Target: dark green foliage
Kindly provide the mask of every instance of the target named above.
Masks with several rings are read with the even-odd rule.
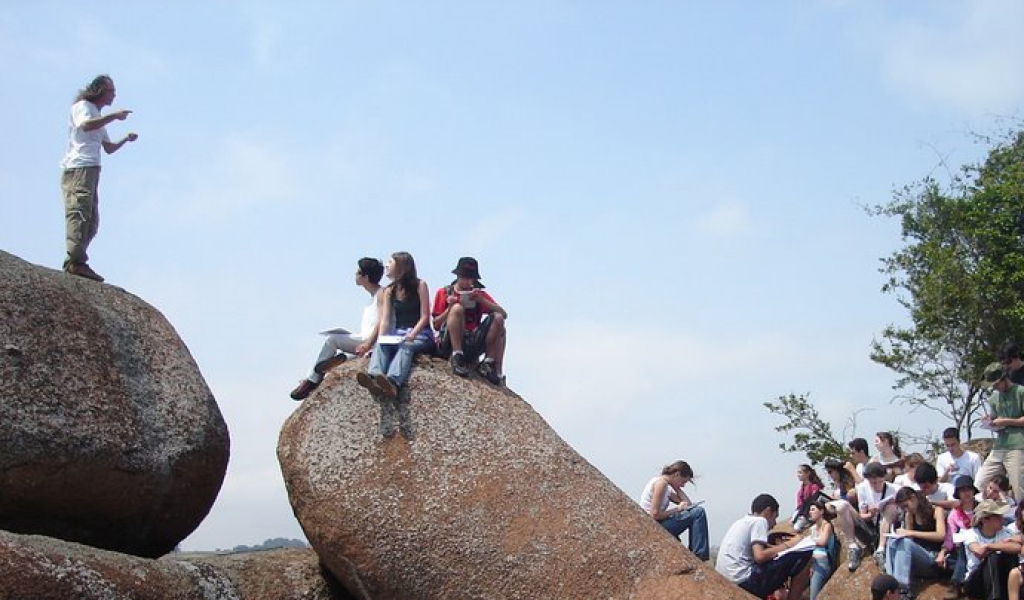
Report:
[[[889,325],[872,344],[871,359],[897,372],[895,400],[912,406],[937,411],[970,436],[984,393],[978,382],[983,366],[993,361],[1000,345],[1008,339],[1024,343],[1024,132],[1017,132],[996,143],[983,164],[964,167],[944,190],[932,177],[898,191],[890,203],[870,209],[870,214],[900,218],[904,247],[882,260],[881,272],[889,278],[882,289],[894,295],[909,312],[910,326]]]
[[[765,402],[764,405],[770,412],[784,417],[788,422],[774,428],[779,432],[787,435],[794,431],[791,444],[780,443],[779,448],[785,452],[805,452],[811,465],[816,465],[830,458],[845,460],[846,453],[842,444],[835,439],[829,424],[821,419],[817,410],[809,399],[809,394],[798,395],[792,394],[777,397],[776,402]]]

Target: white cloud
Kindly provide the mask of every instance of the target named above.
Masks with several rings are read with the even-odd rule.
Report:
[[[169,181],[160,176],[161,170],[134,175],[136,189],[149,189],[148,202],[144,209],[159,214],[162,218],[180,222],[222,223],[244,213],[272,203],[287,203],[303,197],[303,190],[308,180],[291,154],[268,143],[253,141],[237,136],[230,136],[213,147],[212,156],[201,157],[176,180]]]
[[[486,215],[470,225],[464,234],[461,246],[469,255],[487,255],[487,249],[497,245],[499,241],[515,229],[516,225],[523,221],[523,211],[513,208],[509,208],[493,213],[483,213]]]
[[[752,231],[753,225],[749,209],[744,203],[733,201],[725,201],[712,208],[712,210],[698,217],[694,224],[697,230],[713,237],[732,237],[744,235]]]
[[[1024,5],[1014,0],[977,0],[973,2],[955,3],[956,11],[937,15],[930,5],[925,8],[926,23],[924,17],[890,23],[881,30],[881,48],[884,71],[892,86],[918,98],[924,98],[976,116],[1015,110],[1024,99],[1024,79],[1019,76],[1024,70],[1024,36],[1019,35],[1024,22]]]

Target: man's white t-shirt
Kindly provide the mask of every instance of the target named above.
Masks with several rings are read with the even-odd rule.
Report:
[[[866,479],[856,485],[856,489],[859,509],[863,510],[870,507],[877,507],[884,502],[886,503],[890,502],[894,499],[897,489],[892,483],[884,482],[883,487],[881,492],[876,492],[871,488],[870,481]]]
[[[1008,528],[1002,527],[993,538],[984,538],[978,528],[973,528],[963,533],[962,539],[966,549],[967,561],[967,571],[966,576],[969,577],[980,564],[981,559],[969,549],[969,545],[973,543],[978,543],[989,544],[1003,541],[1009,538],[1013,535]]]
[[[944,482],[939,482],[937,486],[936,490],[930,494],[926,494],[926,498],[931,502],[940,501],[947,501],[956,499],[955,496],[955,490],[952,483]]]
[[[383,288],[379,288],[373,296],[370,304],[363,308],[361,319],[361,325],[359,335],[360,339],[365,339],[369,338],[377,327],[379,320],[379,313],[377,304]]]
[[[85,122],[102,116],[99,108],[89,101],[79,100],[72,105],[69,126],[69,138],[68,147],[60,166],[64,169],[101,166],[101,150],[103,142],[111,142],[104,126],[88,131],[81,128]]]
[[[966,475],[975,478],[981,466],[982,461],[979,455],[966,449],[959,458],[954,458],[950,452],[945,452],[939,455],[936,461],[936,469],[940,478],[943,478],[944,474],[949,473],[949,481],[952,482],[958,476]]]
[[[768,522],[764,517],[757,515],[747,515],[736,522],[731,526],[723,538],[717,559],[716,570],[725,577],[734,583],[739,583],[748,579],[752,572],[754,561],[752,546],[755,542],[767,545],[768,531]]]

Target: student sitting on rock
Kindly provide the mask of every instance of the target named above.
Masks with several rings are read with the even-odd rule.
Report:
[[[432,352],[434,348],[434,340],[429,321],[429,290],[426,282],[418,278],[416,267],[412,255],[406,252],[396,252],[388,261],[385,271],[391,282],[382,293],[378,335],[367,371],[357,373],[357,382],[376,397],[391,400],[397,399],[400,390],[408,381],[416,354]]]
[[[958,506],[949,512],[947,519],[946,535],[942,549],[937,558],[937,564],[951,570],[950,591],[946,598],[958,598],[963,597],[963,586],[967,568],[967,559],[964,546],[961,539],[962,533],[972,528],[973,514],[977,503],[975,495],[979,493],[970,476],[962,475],[957,478],[954,484],[956,498],[959,502]]]
[[[1020,565],[1011,571],[1008,579],[1007,600],[1020,600],[1021,594],[1021,588],[1024,583],[1024,556],[1022,556]],[[1017,504],[1014,510],[1014,521],[1007,528],[1013,535],[1012,539],[1022,544],[1022,552],[1024,552],[1024,518],[1024,504]]]
[[[641,495],[639,506],[674,536],[678,537],[685,531],[689,531],[689,548],[701,560],[709,560],[709,538],[707,517],[703,507],[694,505],[682,488],[693,479],[694,474],[689,464],[684,461],[677,461],[664,467],[660,476],[654,478],[647,483]]]
[[[924,574],[936,574],[938,570],[936,559],[942,547],[946,533],[946,518],[944,510],[938,506],[933,506],[920,491],[905,487],[897,492],[895,501],[903,512],[903,525],[887,538],[885,554],[885,571],[896,578],[905,592],[909,595],[912,576],[920,576]]]
[[[802,464],[797,467],[796,475],[800,485],[797,489],[795,510],[791,519],[795,530],[801,533],[808,525],[808,510],[811,503],[817,499],[824,486],[816,471],[808,464]]]
[[[897,490],[893,485],[885,480],[886,469],[878,463],[868,463],[864,470],[864,481],[856,485],[858,509],[854,509],[847,500],[835,500],[827,504],[836,512],[837,516],[834,522],[841,531],[847,542],[848,568],[852,572],[859,567],[863,556],[862,544],[870,550],[882,549],[884,541],[880,536],[880,525],[883,518],[888,522],[892,522],[897,510],[894,501]],[[876,551],[876,561],[885,550],[880,553]]]
[[[811,525],[809,536],[814,542],[815,546],[812,552],[810,579],[810,591],[809,600],[816,600],[822,589],[836,569],[836,565],[838,561],[838,544],[831,521],[835,516],[822,500],[811,501],[808,511],[808,518]]]
[[[973,519],[974,527],[965,534],[964,543],[967,549],[967,575],[964,587],[970,598],[1007,598],[1007,587],[1010,574],[1019,563],[1019,555],[1023,546],[1004,525],[1004,517],[1009,507],[990,500],[983,500],[975,509]]]
[[[471,365],[484,355],[478,366],[479,373],[493,385],[503,384],[503,358],[506,344],[505,323],[507,312],[486,292],[481,282],[477,259],[463,256],[452,273],[456,275],[456,280],[436,292],[432,313],[433,326],[439,333],[439,355],[449,358],[453,373],[462,377],[468,376]]]
[[[809,583],[809,564],[812,552],[808,551],[785,552],[800,544],[801,536],[792,535],[780,543],[769,544],[769,530],[775,525],[779,512],[779,505],[776,499],[768,494],[761,494],[754,499],[751,505],[751,513],[733,524],[724,536],[717,559],[716,570],[741,588],[759,598],[764,598],[789,583],[789,597],[801,598]]]
[[[303,400],[322,383],[324,374],[347,359],[346,353],[363,357],[372,347],[376,340],[379,308],[378,303],[381,288],[380,283],[385,268],[378,259],[366,257],[359,260],[355,278],[356,285],[361,286],[371,297],[369,304],[362,311],[361,326],[358,333],[328,333],[311,373],[291,392],[290,397],[295,400]]]

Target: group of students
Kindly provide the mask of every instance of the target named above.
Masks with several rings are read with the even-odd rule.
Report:
[[[991,391],[981,425],[995,433],[993,447],[985,460],[962,446],[957,428],[946,428],[941,439],[945,448],[933,465],[920,454],[903,455],[892,432],[878,432],[874,440],[876,454],[873,458],[863,437],[850,441],[848,461],[828,460],[824,466],[833,487],[828,490],[811,465],[800,465],[797,470],[798,487],[791,532],[773,531],[780,512],[779,502],[767,493],[753,499],[750,513],[732,525],[724,537],[715,564],[719,573],[760,599],[774,596],[779,589],[788,589],[788,598],[801,598],[806,590],[814,600],[839,564],[838,530],[847,542],[848,570],[856,570],[868,552],[898,587],[880,591],[887,598],[911,598],[912,578],[952,573],[946,598],[1019,599],[1024,570],[1019,566],[1024,538],[1021,459],[1024,449],[1024,388],[1015,379],[1024,374],[1017,345],[1005,345],[998,361],[985,369],[984,380]],[[677,460],[646,484],[639,505],[674,535],[690,530],[690,550],[707,560],[707,517],[702,507],[694,505],[682,489],[694,476],[688,463]]]
[[[486,381],[499,386],[504,386],[503,361],[506,344],[505,321],[508,313],[484,289],[477,260],[472,257],[461,257],[452,272],[456,279],[438,290],[431,305],[428,284],[418,277],[415,261],[409,252],[395,252],[384,265],[378,259],[365,257],[358,261],[355,282],[372,297],[362,312],[360,331],[355,333],[340,329],[325,332],[326,338],[310,373],[289,395],[294,400],[304,400],[319,386],[328,371],[347,360],[350,355],[361,357],[369,355],[367,369],[356,374],[356,381],[378,399],[395,400],[409,379],[416,354],[434,354],[448,359],[454,374],[466,378],[474,367]],[[387,286],[380,285],[384,275],[391,281]]]

